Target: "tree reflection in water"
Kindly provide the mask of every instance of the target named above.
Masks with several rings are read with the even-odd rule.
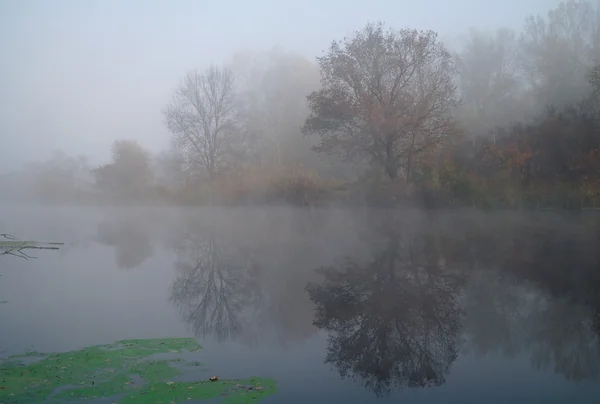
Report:
[[[301,341],[313,334],[311,323],[330,334],[326,362],[335,366],[342,376],[356,379],[378,395],[384,395],[397,388],[435,386],[443,383],[458,355],[485,355],[523,358],[529,361],[533,369],[553,371],[570,380],[588,380],[600,376],[600,254],[600,242],[580,226],[528,221],[517,216],[512,222],[503,216],[472,220],[468,215],[416,223],[406,220],[395,224],[387,217],[382,220],[367,220],[301,235],[294,221],[271,222],[271,228],[258,220],[248,223],[237,217],[228,227],[221,222],[196,224],[181,236],[177,249],[177,278],[173,285],[172,299],[198,336],[214,335],[221,340],[237,337],[244,343],[264,342],[273,334],[285,341]],[[362,240],[357,240],[355,229],[368,229]],[[353,234],[341,243],[342,234]],[[308,293],[302,294],[304,284]]]
[[[107,220],[100,223],[97,228],[96,239],[101,244],[115,247],[115,262],[119,268],[128,269],[132,269],[141,265],[153,252],[153,241],[149,235],[149,231],[148,226],[144,225],[143,221],[123,218],[117,218],[113,220]]]
[[[474,220],[460,216],[455,219],[435,220],[416,226],[389,223],[362,243],[373,255],[365,262],[349,256],[337,266],[317,269],[324,279],[321,283],[308,283],[307,290],[315,306],[315,325],[329,333],[328,351],[325,361],[335,366],[343,377],[354,377],[379,396],[395,388],[433,386],[443,383],[453,361],[460,355],[496,355],[527,358],[534,370],[553,371],[569,380],[592,380],[600,376],[600,242],[587,228],[577,224],[552,223],[515,217],[509,223],[504,216]]]
[[[197,336],[202,337],[213,335],[220,341],[239,336],[243,329],[241,312],[256,305],[256,300],[260,298],[257,266],[250,260],[246,259],[228,244],[226,239],[222,239],[217,232],[211,229],[204,234],[196,233],[187,233],[178,249],[178,258],[175,264],[178,275],[172,286],[171,300],[178,306],[185,321],[190,325]]]
[[[365,241],[371,245],[384,244],[374,250],[372,260],[362,264],[347,258],[337,267],[328,267],[317,269],[324,278],[323,284],[308,284],[307,290],[316,307],[315,325],[330,332],[326,363],[331,363],[338,369],[342,377],[351,377],[360,381],[379,396],[389,393],[392,388],[407,387],[422,387],[442,384],[459,351],[461,340],[460,336],[462,312],[457,299],[465,279],[461,274],[445,266],[436,246],[434,237],[428,236],[417,237],[413,234],[388,230],[383,240],[376,235]]]

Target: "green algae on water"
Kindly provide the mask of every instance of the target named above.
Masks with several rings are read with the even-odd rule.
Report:
[[[194,373],[202,369],[200,363],[185,361],[182,357],[184,353],[197,351],[202,348],[195,339],[175,338],[170,339],[126,340],[107,345],[97,345],[73,352],[45,354],[34,352],[10,357],[0,362],[0,403],[76,403],[111,398],[110,402],[127,404],[150,403],[174,403],[196,400],[220,399],[223,404],[241,404],[255,402],[275,392],[275,383],[273,379],[255,378],[211,382],[198,376],[195,381],[177,381],[188,370]]]

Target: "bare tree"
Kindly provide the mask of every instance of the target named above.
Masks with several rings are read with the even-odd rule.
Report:
[[[506,29],[499,29],[494,32],[487,32],[471,29],[465,39],[464,45],[459,53],[455,55],[458,70],[459,88],[462,104],[458,111],[459,117],[464,126],[471,135],[488,135],[492,129],[521,120],[532,110],[521,67],[518,60],[519,44],[518,38],[513,31]]]
[[[241,122],[245,129],[257,134],[256,144],[258,151],[256,158],[261,165],[276,168],[297,165],[301,162],[316,165],[319,159],[310,150],[312,139],[304,138],[300,134],[300,129],[308,114],[306,95],[319,87],[319,71],[315,64],[300,56],[277,49],[267,52],[239,53],[234,56],[232,67],[236,73],[236,83],[239,89],[238,96],[240,104]]]
[[[319,134],[321,143],[315,150],[338,155],[354,160],[367,158],[373,163],[382,167],[390,178],[396,178],[402,167],[409,180],[413,158],[443,141],[449,135],[456,132],[450,110],[457,104],[454,80],[455,70],[452,56],[432,31],[421,32],[407,29],[397,32],[390,30],[384,31],[383,24],[370,24],[350,38],[334,42],[326,55],[317,59],[321,69],[322,88],[309,96],[310,115],[303,128],[304,135]]]
[[[580,100],[589,95],[589,86],[585,79],[587,73],[600,59],[600,1],[569,0],[561,2],[556,8],[548,11],[547,16],[531,16],[527,18],[521,40],[523,66],[528,75],[529,81],[538,105],[543,107],[552,106],[560,108]]]
[[[182,153],[188,164],[203,166],[211,179],[223,168],[228,155],[232,150],[232,139],[235,135],[234,80],[233,74],[229,69],[212,66],[204,71],[191,71],[187,73],[174,95],[172,103],[165,108],[164,113],[169,131],[173,134],[173,143]]]

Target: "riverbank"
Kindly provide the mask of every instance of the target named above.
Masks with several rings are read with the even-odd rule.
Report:
[[[148,189],[141,195],[101,194],[94,192],[83,192],[76,195],[62,194],[54,198],[46,198],[33,192],[21,195],[16,198],[3,198],[1,202],[23,206],[30,204],[40,205],[81,206],[113,205],[126,206],[266,206],[353,207],[392,208],[406,207],[431,209],[464,208],[514,210],[577,210],[600,211],[600,194],[575,185],[563,184],[532,187],[517,187],[513,184],[448,178],[441,181],[423,180],[407,184],[406,180],[368,177],[346,180],[334,178],[324,178],[303,170],[274,172],[253,170],[236,175],[223,176],[210,181],[204,180],[169,187],[157,186]]]

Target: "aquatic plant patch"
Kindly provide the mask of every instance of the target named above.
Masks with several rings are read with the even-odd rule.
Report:
[[[189,402],[188,400],[211,400],[228,404],[253,403],[275,392],[275,380],[253,377],[241,380],[237,379],[211,381],[203,374],[207,370],[202,363],[186,360],[187,353],[200,351],[201,347],[195,339],[183,338],[127,340],[119,341],[113,344],[93,346],[77,351],[46,354],[34,352],[8,357],[0,362],[0,404],[27,403],[70,403],[91,402],[102,399],[106,402],[128,404]]]

